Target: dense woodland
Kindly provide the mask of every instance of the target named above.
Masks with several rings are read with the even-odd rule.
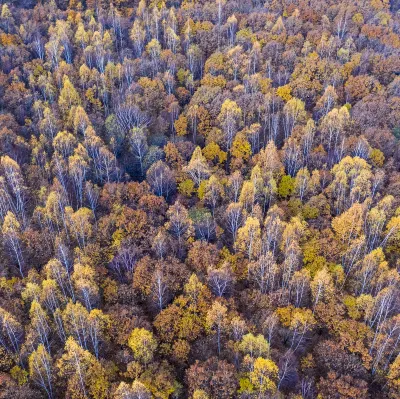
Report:
[[[104,0],[21,0],[1,4],[0,39],[0,399],[46,398],[93,399],[207,399],[250,398],[329,399],[400,398],[400,26],[399,1],[382,0],[198,0],[194,1]]]

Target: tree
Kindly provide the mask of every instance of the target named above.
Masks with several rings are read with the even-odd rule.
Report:
[[[358,295],[368,294],[373,292],[373,288],[375,284],[374,277],[378,277],[379,279],[383,279],[383,275],[386,268],[387,271],[387,265],[384,254],[381,248],[377,248],[365,256],[360,265],[356,265],[357,269],[355,273],[355,277],[356,291]]]
[[[196,391],[204,391],[210,397],[219,397],[222,399],[227,399],[232,397],[235,395],[237,388],[237,383],[235,377],[235,366],[224,360],[219,360],[215,357],[211,357],[207,361],[203,362],[196,361],[194,364],[190,366],[186,372],[186,378],[188,382],[189,393],[194,395]]]
[[[159,267],[153,274],[151,288],[152,294],[152,298],[157,304],[159,310],[161,311],[168,302],[170,297],[169,293],[169,289],[167,279],[167,277]]]
[[[10,22],[11,21],[13,20],[11,11],[10,10],[7,4],[3,4],[2,6],[1,15],[1,19],[6,21],[6,31],[8,34]]]
[[[283,175],[284,168],[279,156],[277,148],[274,142],[270,141],[264,149],[260,151],[257,157],[257,162],[260,168],[263,175],[268,175],[268,173],[272,173],[272,174],[275,179]]]
[[[338,96],[335,89],[333,85],[328,85],[325,89],[325,90],[323,94],[319,100],[316,106],[319,110],[320,113],[324,116],[332,110],[332,109],[336,104],[338,100]]]
[[[72,213],[72,209],[67,209],[67,212],[71,214],[69,219],[71,232],[74,234],[78,243],[81,248],[85,248],[88,243],[88,241],[91,236],[93,232],[92,223],[92,219],[93,215],[91,211],[87,208],[83,207],[78,209],[77,211]]]
[[[287,140],[292,134],[293,130],[297,123],[304,121],[306,115],[305,106],[304,102],[296,98],[291,98],[285,105],[283,109],[284,117],[284,125],[283,123],[285,137]]]
[[[82,208],[83,204],[84,185],[87,173],[89,168],[88,161],[88,156],[85,149],[82,145],[79,145],[77,149],[74,151],[74,155],[69,157],[69,173],[73,180],[75,189],[76,197],[78,203]]]
[[[229,42],[230,46],[233,46],[234,44],[237,26],[237,19],[233,13],[227,20],[229,35]]]
[[[329,301],[333,296],[335,292],[335,289],[333,284],[332,279],[328,271],[324,268],[316,273],[315,277],[311,283],[311,291],[313,296],[314,302],[314,309],[319,301]]]
[[[68,76],[64,75],[63,80],[63,86],[60,92],[58,103],[60,109],[65,116],[73,106],[79,106],[81,101],[78,93],[73,85],[69,79]]]
[[[74,129],[75,133],[78,133],[84,135],[87,128],[91,123],[88,116],[86,112],[82,106],[78,106],[70,111],[74,111],[74,116],[73,121]]]
[[[352,240],[358,238],[362,233],[362,217],[364,210],[361,204],[356,203],[348,210],[344,212],[339,216],[335,217],[332,221],[332,226],[339,239],[344,243],[350,244]]]
[[[397,395],[400,384],[400,371],[399,373],[400,367],[399,368],[400,362],[400,356],[399,354],[390,366],[389,372],[387,377],[389,381],[390,388],[392,396],[395,398]]]
[[[11,314],[4,309],[0,307],[0,342],[1,346],[5,348],[7,352],[13,353],[19,356],[20,348],[22,341],[24,333],[22,326]]]
[[[131,131],[129,139],[132,151],[135,156],[139,161],[140,171],[141,176],[143,176],[144,172],[143,164],[144,158],[148,151],[148,147],[147,140],[144,130],[141,128],[134,127]]]
[[[274,257],[279,246],[280,241],[285,228],[284,224],[281,219],[284,213],[275,205],[268,210],[264,223],[264,232],[262,249],[263,253],[270,251],[274,255]]]
[[[176,188],[176,183],[174,174],[168,166],[162,161],[156,161],[148,170],[146,174],[146,179],[149,183],[150,186],[156,195],[163,196],[167,199],[173,194]]]
[[[235,137],[232,143],[232,147],[230,148],[230,152],[232,156],[237,164],[238,165],[242,164],[246,161],[248,161],[252,153],[252,148],[250,143],[242,132],[239,132]]]
[[[278,267],[273,256],[272,252],[267,252],[266,254],[261,256],[257,261],[252,262],[249,266],[248,271],[249,275],[249,279],[257,285],[262,294],[273,291],[275,286],[278,272]]]
[[[183,115],[185,114],[181,114],[178,119],[174,122],[174,127],[178,136],[185,136],[187,133],[187,123],[188,125],[187,118]]]
[[[215,331],[217,338],[217,342],[218,356],[221,352],[221,337],[224,330],[227,326],[226,318],[227,308],[219,302],[215,301],[210,309],[207,313],[206,321],[208,327],[211,331]]]
[[[140,57],[143,51],[144,47],[145,36],[146,34],[145,30],[143,29],[141,21],[139,19],[135,19],[132,28],[130,32],[130,38],[133,42],[135,47],[137,56]]]
[[[225,0],[217,0],[218,10],[218,49],[220,45],[220,36],[222,17],[223,10],[222,8],[225,3]]]
[[[75,303],[69,302],[66,307],[62,315],[63,325],[67,334],[73,337],[76,342],[84,349],[88,349],[89,334],[88,321],[89,314],[87,310],[79,302]]]
[[[278,372],[279,370],[275,363],[271,360],[258,357],[254,362],[253,370],[250,374],[250,380],[256,389],[262,394],[274,394],[277,389],[276,380],[277,382]]]
[[[209,397],[205,391],[201,390],[195,390],[193,393],[193,399],[209,399]]]
[[[252,213],[258,196],[259,193],[260,195],[260,190],[257,190],[258,187],[255,185],[253,181],[245,181],[242,187],[240,194],[239,200],[240,204],[243,204],[244,209],[248,212]],[[262,182],[259,180],[255,182]]]
[[[103,313],[103,311],[98,309],[93,309],[89,314],[88,323],[89,331],[89,335],[95,356],[99,359],[100,343],[105,341],[107,338],[111,323],[109,316]]]
[[[31,337],[27,336],[27,341],[32,340],[32,346],[35,342],[39,342],[39,344],[44,346],[48,353],[50,350],[50,335],[51,331],[49,321],[46,313],[43,309],[41,305],[35,300],[33,300],[29,313],[31,321]]]
[[[204,202],[210,206],[212,211],[213,216],[216,207],[222,198],[224,194],[223,186],[221,184],[216,176],[212,175],[208,180],[205,185],[205,190],[203,198]]]
[[[249,260],[258,255],[261,248],[261,232],[259,220],[255,218],[250,216],[246,220],[244,226],[238,229],[237,243],[236,244],[239,249],[246,253]]]
[[[196,240],[192,243],[188,252],[187,263],[191,270],[193,270],[199,275],[203,275],[207,273],[209,267],[214,267],[214,265],[217,265],[220,259],[218,249],[215,244],[209,243],[203,240]]]
[[[204,156],[203,155],[200,147],[196,147],[188,164],[184,169],[191,177],[197,186],[200,186],[201,181],[208,178],[210,173],[208,165]]]
[[[243,183],[243,179],[241,174],[240,171],[236,170],[229,176],[228,185],[229,193],[232,194],[233,198],[232,197],[233,202],[238,203],[240,190]]]
[[[354,378],[348,375],[340,376],[333,372],[330,372],[325,380],[323,377],[319,385],[319,389],[322,393],[328,397],[334,395],[340,395],[341,398],[351,398],[355,396],[362,398],[368,398],[367,383],[363,380]]]
[[[304,341],[307,337],[307,334],[311,332],[316,324],[316,321],[310,309],[297,309],[292,306],[290,306],[283,308],[278,308],[276,312],[282,324],[287,328],[288,328],[291,334],[290,345],[289,351],[294,352],[300,348]]]
[[[238,230],[241,225],[243,218],[243,209],[241,204],[237,203],[230,203],[227,208],[225,212],[225,215],[227,227],[232,236],[232,240],[235,244],[237,238],[237,234]]]
[[[269,356],[270,348],[269,344],[263,335],[259,334],[260,335],[254,336],[251,332],[242,337],[242,339],[239,345],[239,349],[244,355],[248,355],[253,360],[257,358]]]
[[[208,270],[208,283],[211,289],[214,294],[220,297],[229,294],[230,290],[231,290],[234,279],[233,274],[230,268],[229,264],[225,263],[221,268],[217,269],[210,267]]]
[[[302,270],[295,272],[292,277],[289,284],[290,298],[292,304],[297,307],[300,307],[306,303],[308,303],[310,290],[310,281],[311,279],[309,270],[303,269]]]
[[[41,343],[36,350],[29,356],[29,370],[30,378],[41,388],[45,391],[47,395],[50,399],[54,397],[53,384],[53,379],[54,379],[52,367],[52,360],[50,355]]]
[[[159,59],[161,51],[161,46],[158,40],[156,39],[152,39],[146,46],[146,50],[149,55],[151,59],[152,63],[151,62],[153,75],[154,77],[157,73],[159,69]]]
[[[106,340],[109,328],[110,328],[110,318],[97,308],[89,311],[77,301],[75,304],[70,301],[67,305],[62,315],[63,325],[67,334],[73,337],[78,342],[80,346],[86,350],[92,350],[97,358],[99,358],[100,344]]]
[[[72,280],[77,297],[84,303],[86,308],[90,311],[99,300],[99,288],[95,280],[95,270],[91,266],[87,264],[78,263],[74,265],[74,271],[72,275]]]
[[[116,399],[151,399],[151,394],[144,384],[137,380],[135,380],[130,387],[126,382],[121,382],[115,392],[114,397]]]
[[[69,337],[66,343],[64,353],[57,362],[58,374],[66,381],[67,393],[72,398],[83,398],[87,397],[94,398],[106,398],[108,394],[109,384],[105,371],[101,365],[91,353],[81,348],[72,337]]]
[[[6,245],[13,256],[18,266],[19,272],[22,277],[24,277],[24,270],[25,264],[22,249],[22,242],[21,237],[20,224],[12,212],[8,211],[4,219],[2,228],[2,232],[4,239]]]
[[[284,151],[284,161],[286,170],[290,176],[294,177],[297,172],[305,162],[302,158],[302,154],[300,145],[295,138],[289,137],[286,141],[283,149]]]
[[[235,101],[230,100],[226,99],[222,105],[220,112],[218,116],[218,120],[221,126],[224,133],[224,143],[227,150],[230,151],[234,138],[236,134],[238,125],[241,119],[242,111]]]
[[[70,270],[63,265],[58,259],[51,259],[44,267],[44,271],[46,274],[47,279],[51,279],[55,281],[59,288],[62,294],[65,301],[67,301],[70,296],[74,301],[75,297],[74,290],[71,279]]]
[[[0,161],[2,172],[3,170],[5,181],[3,186],[6,191],[7,203],[2,203],[2,208],[6,208],[2,211],[2,216],[4,219],[4,211],[6,209],[15,213],[24,225],[26,222],[25,208],[26,196],[26,192],[20,167],[18,163],[8,156],[6,155],[1,157]]]
[[[182,248],[182,240],[189,238],[193,234],[192,222],[189,217],[188,213],[186,209],[183,205],[177,202],[168,209],[167,215],[169,220],[166,225],[166,227],[171,233],[171,234],[177,238],[179,248]]]
[[[283,176],[279,184],[278,188],[278,192],[279,196],[283,198],[287,198],[289,196],[294,192],[295,186],[295,182],[294,178],[288,175],[284,175],[286,176]]]
[[[157,347],[157,342],[150,331],[142,328],[135,328],[132,332],[128,340],[128,345],[133,352],[135,359],[145,365],[149,363],[153,358],[154,352]]]
[[[349,122],[350,116],[347,108],[344,106],[339,109],[334,108],[330,112],[326,114],[322,121],[322,130],[324,134],[324,143],[326,146],[328,154],[330,158],[330,165],[341,160],[342,157],[343,137],[344,130]]]
[[[294,185],[295,185],[295,190],[301,201],[303,201],[303,199],[310,189],[310,175],[307,169],[306,168],[302,168],[297,172]]]

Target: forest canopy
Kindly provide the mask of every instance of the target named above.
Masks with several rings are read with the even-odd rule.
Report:
[[[79,399],[262,399],[400,399],[400,25],[399,2],[386,0],[159,0],[20,0],[1,3],[0,26],[0,399],[56,398]]]

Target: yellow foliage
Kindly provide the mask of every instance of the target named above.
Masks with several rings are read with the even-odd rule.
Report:
[[[276,89],[276,94],[286,102],[292,99],[291,91],[291,87],[288,85],[283,85],[285,86],[281,86]]]
[[[205,196],[207,184],[209,182],[206,180],[202,180],[200,184],[197,191],[198,197],[201,200],[203,200],[204,196]]]
[[[201,81],[201,84],[205,86],[216,87],[224,88],[226,85],[226,79],[222,76],[224,75],[213,76],[207,73]]]
[[[252,373],[250,371],[250,380],[254,386],[259,392],[266,393],[274,394],[277,389],[276,383],[278,375],[279,370],[277,366],[272,360],[259,357],[255,360]]]
[[[239,133],[234,140],[232,146],[231,151],[231,155],[236,158],[243,160],[248,160],[252,154],[250,142],[245,138],[243,134]]]
[[[13,379],[19,384],[17,385],[23,385],[27,383],[28,379],[28,372],[18,366],[15,366],[10,370],[10,374]]]
[[[128,340],[128,346],[133,350],[134,358],[144,364],[148,363],[152,360],[154,352],[157,347],[157,342],[153,336],[151,332],[143,328],[135,328],[132,332]]]
[[[187,133],[187,128],[188,122],[186,117],[182,114],[181,114],[178,119],[174,122],[174,126],[177,134],[179,136],[185,136]]]
[[[352,20],[356,25],[361,26],[364,24],[364,18],[362,14],[358,12],[359,13],[354,14],[352,18]]]
[[[375,149],[372,149],[369,155],[369,157],[373,165],[374,166],[378,167],[382,167],[384,163],[385,159],[383,152],[378,149],[374,148]]]
[[[218,162],[218,164],[221,164],[225,162],[227,158],[227,154],[225,151],[221,150],[220,146],[216,143],[215,142],[211,142],[205,146],[202,151],[203,154],[207,161]]]
[[[16,36],[11,34],[1,33],[0,36],[0,43],[5,47],[13,45],[15,45],[19,42],[18,41]]]

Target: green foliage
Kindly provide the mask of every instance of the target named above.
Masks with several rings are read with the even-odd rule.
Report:
[[[268,355],[270,349],[269,344],[263,335],[259,334],[255,336],[251,333],[250,333],[243,336],[242,340],[239,345],[239,348],[242,353],[246,355],[247,354],[253,357],[260,357]]]
[[[400,139],[400,127],[394,127],[392,131],[393,135],[397,138],[395,139]]]
[[[283,176],[278,186],[278,195],[282,198],[286,198],[292,195],[294,191],[295,187],[295,179],[288,175],[284,175],[286,176]]]
[[[10,374],[12,378],[16,381],[18,385],[23,385],[27,383],[29,373],[25,370],[19,367],[20,366],[15,366],[10,370]]]
[[[305,204],[302,209],[301,212],[301,213],[305,220],[312,219],[316,219],[319,215],[320,213],[318,208]]]
[[[291,216],[296,216],[300,214],[300,212],[303,216],[302,207],[302,203],[300,199],[296,198],[291,198],[288,202],[288,206],[290,213]]]
[[[343,299],[343,302],[346,307],[347,311],[349,315],[352,319],[356,320],[360,318],[361,314],[358,309],[357,305],[357,301],[355,297],[350,295],[346,295]]]
[[[198,199],[203,200],[206,192],[207,182],[209,181],[205,180],[202,180],[197,190]]]
[[[178,185],[178,189],[179,193],[185,196],[190,198],[193,194],[196,191],[194,182],[190,179],[186,179]]]

